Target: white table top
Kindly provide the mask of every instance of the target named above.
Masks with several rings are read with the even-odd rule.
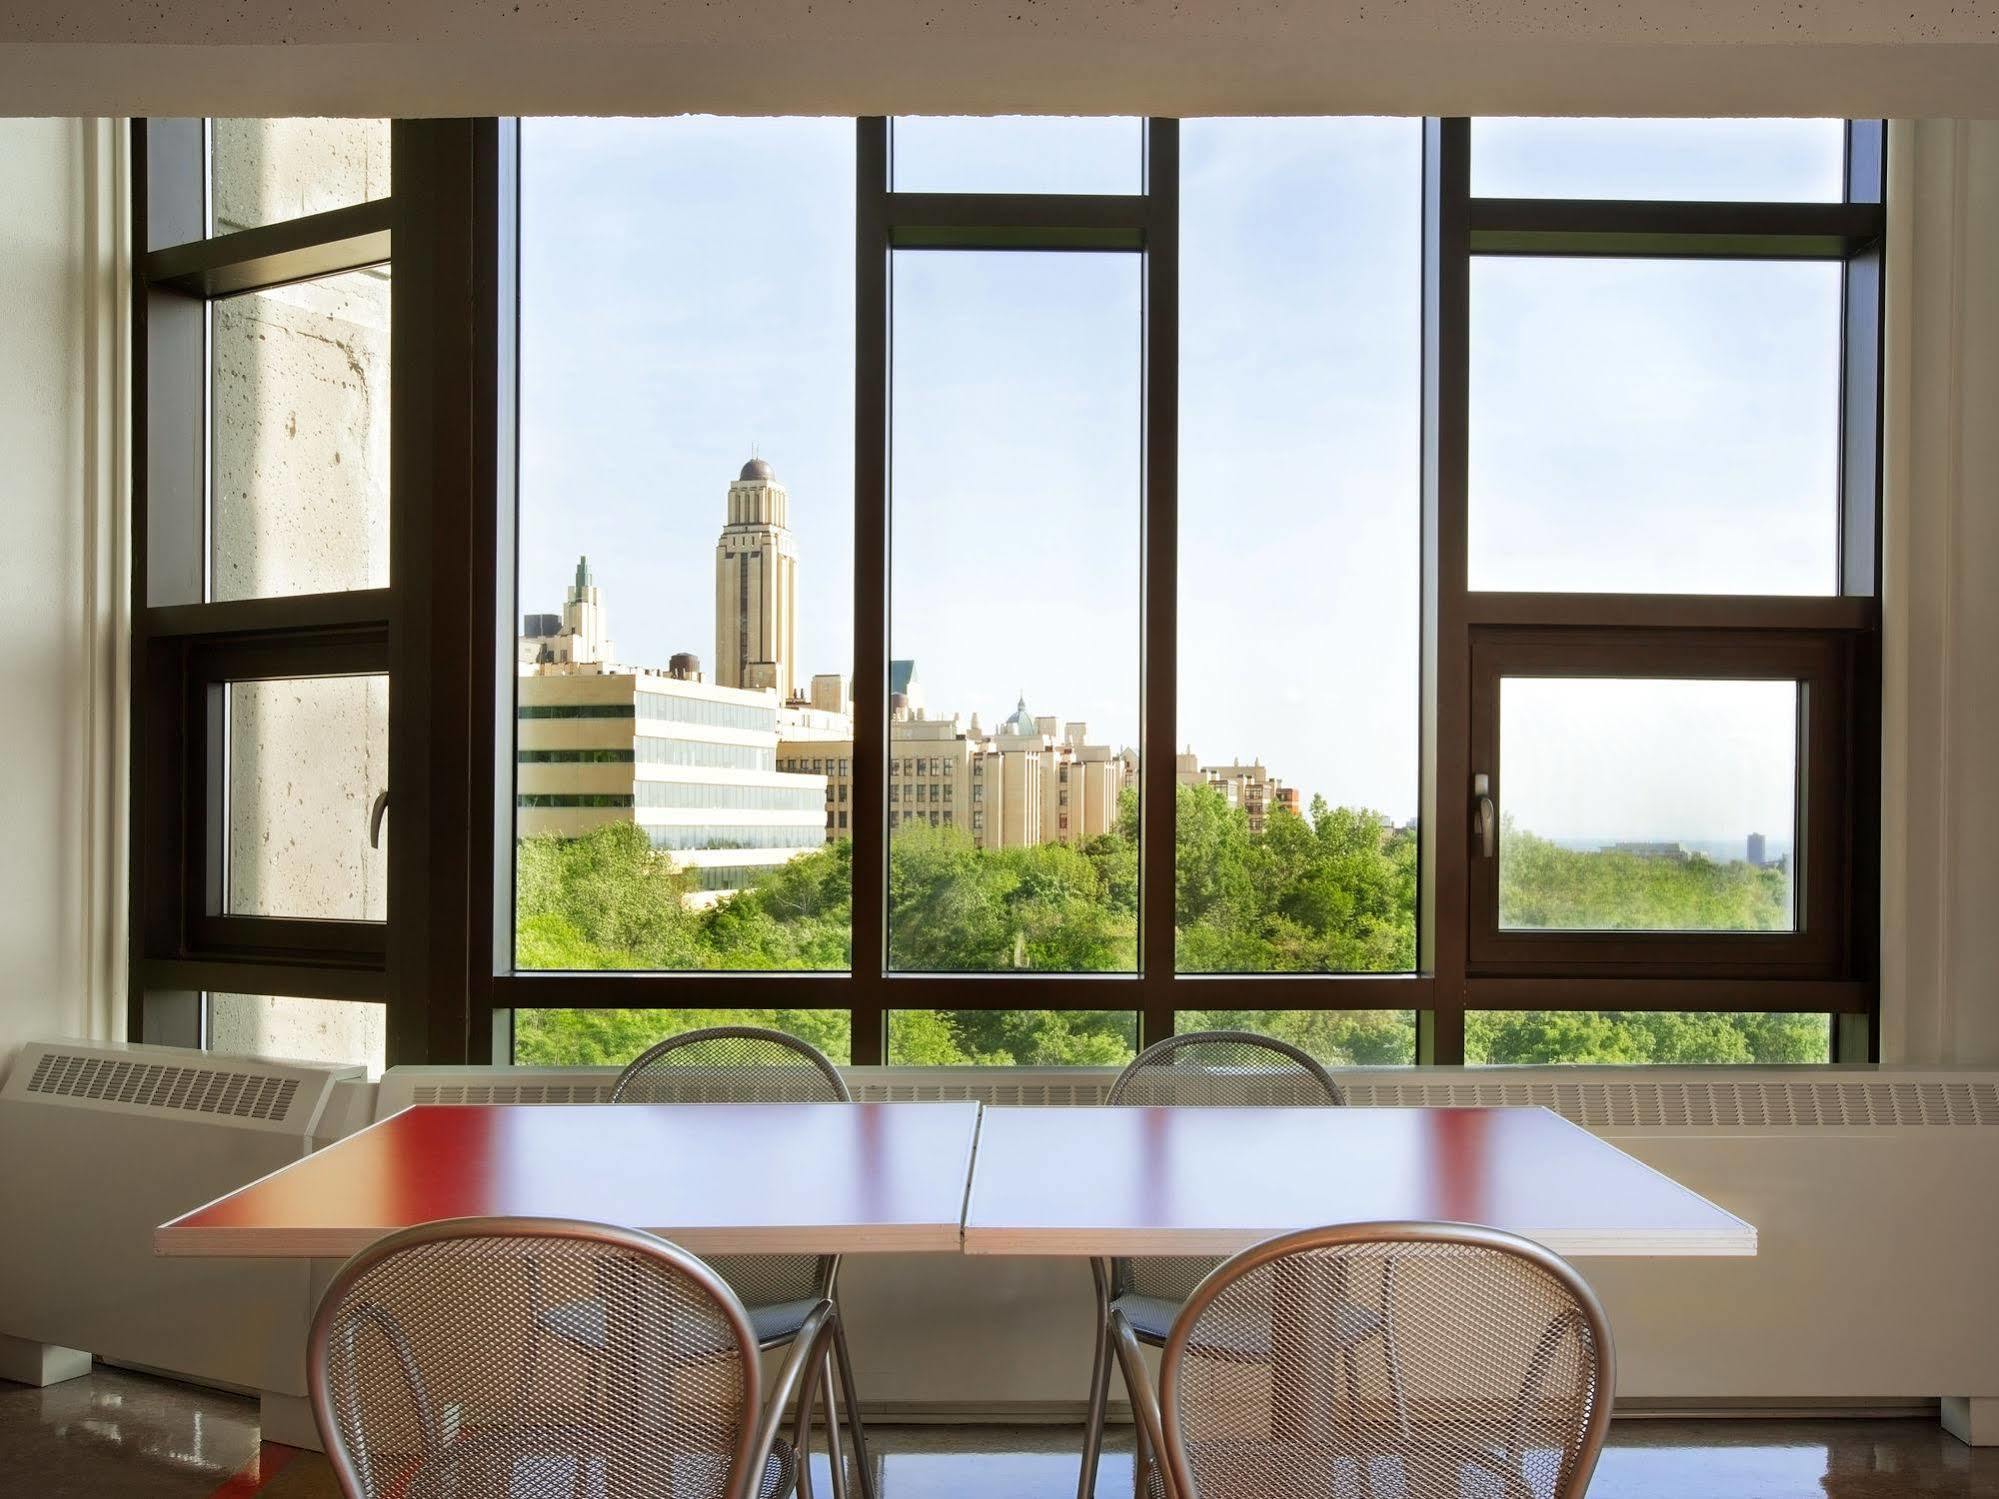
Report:
[[[155,1230],[155,1249],[165,1255],[344,1257],[405,1226],[452,1217],[513,1215],[579,1218],[651,1230],[698,1254],[777,1253],[956,1252],[979,1105],[969,1101],[907,1104],[739,1104],[460,1106],[414,1106]]]
[[[1340,1222],[1423,1220],[1477,1223],[1518,1233],[1566,1256],[1754,1255],[1756,1229],[1579,1127],[1543,1108],[1070,1108],[988,1107],[984,1112],[962,1246],[969,1255],[1227,1255],[1289,1230]]]

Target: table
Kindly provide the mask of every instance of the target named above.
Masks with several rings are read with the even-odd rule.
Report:
[[[966,1209],[963,1249],[966,1254],[1073,1256],[1227,1255],[1289,1230],[1338,1222],[1428,1220],[1480,1223],[1515,1232],[1565,1256],[1748,1256],[1756,1253],[1756,1229],[1545,1108],[1071,1108],[987,1107],[982,1118],[977,1161]]]
[[[162,1255],[346,1257],[402,1227],[435,1219],[490,1215],[567,1217],[647,1228],[698,1254],[956,1252],[980,1106],[967,1101],[887,1104],[751,1104],[413,1106],[155,1230],[154,1247]]]

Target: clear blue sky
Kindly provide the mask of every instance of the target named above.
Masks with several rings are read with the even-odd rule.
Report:
[[[1191,121],[1183,126],[1181,734],[1208,761],[1258,757],[1306,792],[1407,817],[1416,810],[1420,126],[1412,120]],[[523,130],[521,610],[555,610],[578,552],[590,553],[623,661],[660,665],[676,649],[713,657],[713,559],[727,485],[755,444],[789,488],[800,547],[800,671],[851,670],[853,157],[851,121],[529,120]],[[1830,267],[1484,261],[1474,272],[1472,495],[1474,585],[1828,592],[1832,583],[1838,277]],[[893,267],[893,653],[915,656],[933,708],[997,719],[1023,690],[1032,711],[1088,721],[1097,741],[1136,743],[1139,717],[1140,268],[1136,256],[904,253]],[[1772,825],[1770,775],[1743,775],[1729,734],[1690,732],[1680,697],[1627,693],[1609,721],[1586,702],[1546,700],[1508,718],[1517,810],[1549,836],[1721,838]],[[1476,127],[1474,185],[1480,193],[1838,197],[1838,127],[1817,122],[1504,122]],[[899,133],[899,186],[1130,192],[1141,179],[1136,123],[923,121]],[[1627,769],[1616,795],[1529,797],[1528,766],[1575,766],[1578,744]]]

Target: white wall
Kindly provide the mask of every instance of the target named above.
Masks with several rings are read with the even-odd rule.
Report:
[[[1999,153],[1999,123],[1931,120],[1894,126],[1890,155],[1884,551],[1883,1057],[1890,1061],[1999,1063]]]
[[[125,516],[126,264],[119,251],[127,192],[122,124],[108,121],[0,120],[0,519],[0,598],[7,612],[7,647],[0,658],[0,1071],[23,1039],[51,1033],[105,1038],[122,1028],[124,972],[125,643],[127,534]]]

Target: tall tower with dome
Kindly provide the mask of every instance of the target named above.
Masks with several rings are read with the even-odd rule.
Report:
[[[787,701],[797,695],[796,612],[798,547],[788,522],[788,493],[766,460],[752,456],[728,490],[726,520],[716,547],[716,637],[714,679],[718,685],[748,689],[774,689]]]

